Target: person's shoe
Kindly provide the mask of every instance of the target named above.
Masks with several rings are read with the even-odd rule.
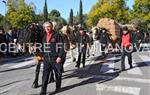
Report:
[[[134,66],[130,65],[130,69],[134,68],[132,67]]]
[[[73,62],[77,61],[76,60],[76,58],[73,58]]]
[[[80,68],[80,66],[76,65],[75,66],[75,67]]]
[[[91,55],[87,55],[87,58],[91,57],[89,56]]]
[[[59,87],[57,87],[55,91],[55,93],[59,92],[61,88]]]
[[[84,63],[83,68],[85,68],[85,64]]]
[[[35,82],[32,84],[32,88],[38,88],[38,84],[39,83]]]

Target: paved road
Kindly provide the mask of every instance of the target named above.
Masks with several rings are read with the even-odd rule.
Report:
[[[86,59],[86,67],[84,68],[76,69],[75,67],[75,63],[71,62],[69,55],[67,56],[67,60],[65,64],[65,72],[63,75],[62,88],[61,92],[60,92],[55,95],[150,95],[149,88],[150,90],[150,52],[147,51],[143,52],[138,52],[133,54],[133,60],[134,68],[130,70],[128,64],[126,64],[126,68],[127,70],[123,72],[119,72],[120,68],[120,54],[109,54],[105,60],[101,59],[100,53],[97,52],[95,55],[90,57]],[[33,57],[28,57],[24,58],[20,58],[6,62],[0,65],[0,95],[38,95],[40,91],[41,87],[40,87],[36,89],[31,88],[32,83],[34,78],[35,66],[35,62]],[[52,83],[48,85],[48,91],[47,95],[52,94],[54,94],[53,93],[55,89],[55,83]],[[42,68],[41,66],[41,70],[39,84],[41,85]]]

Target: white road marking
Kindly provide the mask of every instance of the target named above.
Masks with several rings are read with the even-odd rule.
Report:
[[[106,59],[109,60],[113,60],[111,61],[113,62],[103,63],[101,69],[100,67],[100,72],[105,73],[114,73],[115,71],[114,72],[115,65],[114,67],[115,63],[115,59],[116,60],[121,58],[116,58],[115,56],[111,58]]]
[[[150,68],[149,65],[150,67],[150,57],[144,55],[140,55],[142,56],[138,56],[142,59],[142,62],[143,60],[145,64]]]
[[[120,60],[121,58],[122,57],[117,57],[113,56],[112,58],[107,58],[107,60]]]
[[[116,86],[101,84],[96,84],[96,90],[98,91],[98,95],[102,95],[102,93],[100,92],[104,91],[108,91],[106,92],[110,91],[122,93],[135,95],[139,95],[140,91],[140,88],[134,87],[118,86]]]
[[[108,63],[110,64],[108,68],[109,68],[111,69],[106,72],[107,73],[111,73],[115,72],[114,69],[114,65],[115,63],[113,61],[112,63]]]
[[[135,63],[134,59],[132,59],[132,63],[133,67],[136,67],[128,70],[127,71],[128,74],[138,75],[142,75],[142,73],[139,67],[137,67],[136,62]],[[125,67],[128,68],[129,68],[129,64],[126,63],[128,63],[128,59],[126,57],[125,63]]]
[[[134,82],[142,83],[146,84],[150,84],[150,80],[149,79],[145,79],[135,78],[121,77],[107,76],[91,76],[95,78],[108,79],[114,79],[112,80],[116,81],[114,80],[119,81],[117,80],[121,81]]]

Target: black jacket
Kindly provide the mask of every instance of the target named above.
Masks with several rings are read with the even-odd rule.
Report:
[[[44,33],[43,42],[43,50],[44,58],[47,58],[45,59],[50,58],[54,58],[54,59],[58,57],[59,57],[63,58],[64,52],[65,54],[64,49],[64,45],[62,37],[58,32],[53,31],[51,38],[48,43],[46,41],[46,33]],[[47,43],[48,45],[45,44]],[[45,48],[48,47],[47,49]],[[59,47],[61,48],[58,48]]]
[[[143,36],[141,32],[138,32],[134,34],[134,35],[135,42],[139,42],[138,41],[143,39]]]
[[[81,49],[84,51],[82,52],[86,52],[87,46],[87,45],[89,42],[89,36],[86,34],[85,33],[82,37],[81,34],[79,34],[78,37],[77,41],[78,45],[78,49],[80,53],[81,51]],[[84,48],[82,48],[81,47],[83,44],[84,46]]]
[[[106,44],[110,43],[110,39],[108,34],[106,33],[108,32],[101,32],[100,35],[100,43],[105,44]]]

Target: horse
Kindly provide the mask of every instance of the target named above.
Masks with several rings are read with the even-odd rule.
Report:
[[[30,24],[28,25],[23,29],[21,30],[18,38],[19,38],[18,40],[20,49],[23,49],[20,47],[24,46],[22,47],[27,47],[26,51],[24,51],[34,55],[35,56],[36,64],[35,77],[34,81],[32,85],[33,88],[37,88],[38,86],[38,79],[40,70],[41,64],[43,60],[43,55],[41,50],[40,52],[40,50],[36,48],[39,44],[42,44],[42,40],[44,32],[43,34],[43,27],[39,25],[32,23],[34,24]]]
[[[73,50],[74,49],[76,48],[76,37],[73,27],[66,25],[67,26],[63,26],[62,30],[61,28],[61,33],[63,38],[66,43],[65,44],[66,50],[69,51],[70,49],[71,57],[73,62],[76,61],[76,58],[74,57]],[[69,41],[66,41],[67,40]]]

